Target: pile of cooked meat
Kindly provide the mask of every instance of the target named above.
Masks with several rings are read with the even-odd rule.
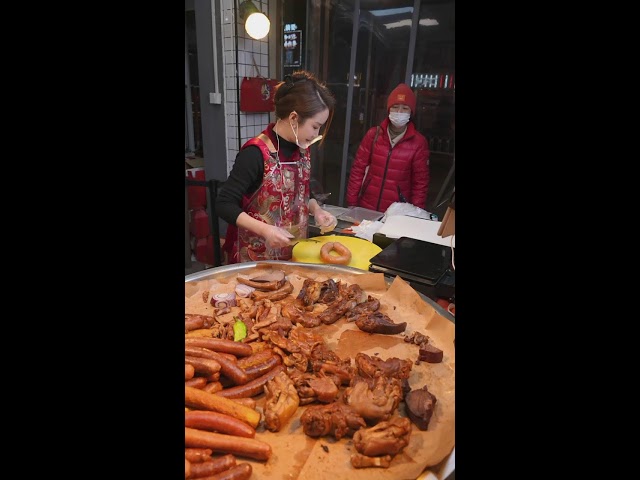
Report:
[[[287,424],[299,406],[307,406],[300,419],[304,434],[313,437],[331,436],[337,439],[351,436],[356,451],[350,459],[354,468],[375,467],[388,468],[393,458],[409,444],[412,425],[426,431],[436,405],[436,397],[423,385],[418,387],[408,384],[415,359],[380,358],[359,352],[354,358],[339,358],[326,344],[323,338],[313,331],[315,326],[332,324],[343,318],[365,332],[389,335],[400,334],[406,330],[407,322],[397,322],[379,311],[380,302],[362,290],[360,286],[330,279],[320,282],[306,278],[297,297],[292,296],[293,287],[282,271],[275,271],[255,277],[237,276],[238,284],[250,287],[236,302],[239,309],[237,316],[247,327],[245,342],[261,342],[279,357],[281,368],[264,386],[265,399],[264,416],[266,429],[277,432]],[[418,345],[419,359],[434,362],[442,362],[442,351],[430,343],[427,336],[414,332],[404,340]],[[213,321],[212,335],[233,340],[233,330],[228,324],[217,327]],[[404,402],[405,416],[400,415],[400,402]],[[195,320],[186,316],[185,323]]]

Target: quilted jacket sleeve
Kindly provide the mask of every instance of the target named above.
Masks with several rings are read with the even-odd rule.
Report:
[[[358,202],[358,194],[364,178],[365,170],[369,162],[371,154],[372,143],[375,135],[376,127],[371,127],[367,132],[363,138],[357,151],[351,169],[346,194],[346,201],[348,206],[357,206]]]
[[[414,205],[424,209],[426,206],[426,202],[430,177],[429,166],[429,157],[430,153],[427,139],[423,137],[412,160],[412,181],[410,202]]]

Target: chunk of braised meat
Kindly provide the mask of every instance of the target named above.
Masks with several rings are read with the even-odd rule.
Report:
[[[339,290],[338,285],[333,279],[329,279],[322,283],[320,295],[318,299],[318,303],[328,304],[336,300],[339,294]]]
[[[313,328],[319,326],[322,321],[316,316],[299,309],[292,303],[287,303],[282,308],[282,316],[286,318],[295,324],[299,324],[307,328]]]
[[[322,287],[322,283],[315,281],[310,278],[305,279],[298,295],[296,299],[300,301],[300,303],[306,307],[311,306],[319,300],[320,296]]]
[[[307,357],[301,353],[294,353],[288,354],[283,351],[280,347],[274,346],[273,351],[282,358],[284,365],[293,369],[295,369],[301,372],[305,372],[308,370],[308,366],[309,362]]]
[[[293,328],[289,333],[289,339],[299,345],[301,349],[301,351],[310,356],[313,349],[316,345],[325,343],[323,337],[312,331],[298,326]]]
[[[287,338],[275,331],[268,331],[263,336],[263,340],[277,346],[290,353],[300,352],[300,346],[295,342]]]
[[[419,332],[415,331],[410,334],[411,335],[406,335],[404,339],[405,342],[409,343],[413,343],[417,345],[424,343],[429,341],[430,337]]]
[[[356,372],[355,368],[351,366],[351,359],[341,360],[334,351],[329,350],[325,343],[320,344],[316,344],[313,348],[310,355],[310,362],[311,372],[320,372],[332,378],[337,385],[348,385]]]
[[[367,301],[360,303],[355,307],[351,310],[346,313],[345,316],[346,320],[351,322],[356,320],[361,314],[372,313],[378,311],[380,307],[380,301],[369,295]]]
[[[390,465],[392,459],[392,455],[388,455],[375,457],[366,456],[356,452],[357,453],[352,454],[350,458],[352,466],[355,468],[364,468],[373,467],[388,468]]]
[[[389,334],[397,334],[403,332],[406,328],[407,324],[406,322],[396,323],[388,316],[378,311],[379,312],[365,313],[362,314],[354,321],[360,330],[370,333]]]
[[[318,315],[318,317],[322,323],[327,324],[333,324],[345,314],[349,310],[354,308],[357,304],[356,300],[346,298],[342,298],[332,304],[325,310]]]
[[[316,401],[324,403],[330,403],[335,401],[339,393],[338,387],[332,379],[321,373],[317,374],[305,373],[295,370],[289,373],[289,376],[293,382],[300,399],[300,405],[305,405]]]
[[[266,292],[258,290],[254,290],[251,294],[251,298],[257,301],[259,300],[268,299],[272,301],[282,300],[288,296],[293,290],[293,285],[287,280],[285,280],[284,284],[276,290]]]
[[[411,390],[406,396],[405,400],[406,410],[407,414],[413,423],[421,430],[427,430],[431,418],[437,401],[436,396],[429,392],[426,385],[420,389]]]
[[[358,353],[355,358],[355,363],[360,376],[372,378],[383,375],[400,379],[408,379],[413,365],[411,360],[394,357],[384,360],[374,356],[370,356],[363,353]]]
[[[358,284],[352,284],[348,286],[344,283],[340,283],[338,287],[340,296],[347,299],[354,300],[358,303],[360,303],[366,300],[367,296],[366,294]]]
[[[346,404],[350,406],[360,415],[368,421],[372,421],[384,420],[390,417],[395,411],[403,397],[402,384],[401,380],[394,378],[390,378],[383,376],[379,376],[373,379],[368,379],[358,376],[353,378],[350,387],[346,388],[343,397]]]
[[[268,430],[276,432],[281,430],[295,413],[299,405],[299,397],[296,389],[291,379],[285,373],[281,371],[272,379],[265,384],[264,389],[266,396],[266,400],[264,408],[264,413],[265,425]]]
[[[338,439],[346,436],[350,437],[360,429],[366,427],[365,420],[350,407],[339,402],[335,402],[327,405],[313,405],[308,407],[302,415],[300,419],[305,434],[312,437],[318,437],[331,435]]]
[[[409,443],[411,431],[411,423],[408,418],[394,416],[386,420],[381,422],[370,428],[361,429],[356,432],[353,437],[354,448],[363,455],[371,457],[387,455],[394,456],[404,449]]]

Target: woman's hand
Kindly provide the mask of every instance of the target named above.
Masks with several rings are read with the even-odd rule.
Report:
[[[316,225],[320,226],[321,232],[323,234],[326,232],[332,231],[337,225],[337,220],[335,216],[325,210],[321,208],[316,208],[314,215]]]
[[[280,227],[270,225],[266,225],[262,233],[264,237],[266,246],[267,248],[272,249],[281,248],[289,246],[291,239],[296,238],[291,233],[284,229]]]

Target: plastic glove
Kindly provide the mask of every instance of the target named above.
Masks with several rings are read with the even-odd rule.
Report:
[[[330,231],[334,230],[337,225],[337,220],[335,216],[323,209],[319,208],[315,211],[314,217],[316,225],[320,227],[320,233],[323,234]]]
[[[287,247],[290,243],[290,239],[295,237],[288,231],[283,228],[275,226],[268,226],[265,232],[265,243],[267,248],[272,249]]]

